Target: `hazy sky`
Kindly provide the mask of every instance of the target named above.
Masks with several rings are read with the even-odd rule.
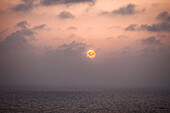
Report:
[[[69,86],[93,86],[126,87],[145,87],[170,88],[170,16],[170,0],[11,0],[0,0],[0,84],[19,84],[42,85]],[[92,49],[96,52],[96,57],[93,59],[89,59],[86,55],[87,50]]]

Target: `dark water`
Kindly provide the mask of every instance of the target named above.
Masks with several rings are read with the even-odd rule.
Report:
[[[0,92],[0,113],[20,113],[24,112],[29,113],[146,113],[170,113],[170,91],[168,90],[148,90],[140,89],[136,90],[132,89],[96,89],[66,89],[61,89],[26,89],[28,90],[22,89],[1,89]]]

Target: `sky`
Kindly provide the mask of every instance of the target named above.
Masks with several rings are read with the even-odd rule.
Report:
[[[77,87],[86,86],[90,87],[94,86],[105,87],[135,87],[158,88],[170,88],[170,16],[170,0],[86,0],[6,0],[0,0],[0,82],[1,85],[9,85],[13,84],[26,85],[61,86],[66,87],[70,86]],[[96,55],[95,58],[91,59],[86,56],[86,52],[91,49],[95,51]]]

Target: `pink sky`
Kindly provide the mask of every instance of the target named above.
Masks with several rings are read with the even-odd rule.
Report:
[[[64,0],[57,3],[53,0],[49,0],[48,2],[43,2],[47,0],[33,0],[28,1],[24,0],[1,0],[0,9],[0,41],[2,46],[7,38],[7,37],[18,31],[26,30],[30,30],[37,33],[33,35],[24,35],[24,39],[26,39],[28,44],[32,46],[37,49],[31,51],[36,55],[41,55],[36,57],[42,57],[48,51],[56,50],[60,49],[60,46],[64,44],[70,44],[74,41],[77,43],[81,43],[86,44],[86,48],[81,51],[79,51],[84,60],[87,60],[86,53],[87,49],[94,49],[96,52],[96,58],[93,60],[98,63],[103,61],[108,63],[111,58],[111,61],[115,62],[115,59],[127,58],[131,56],[131,58],[142,54],[144,50],[148,51],[152,50],[156,51],[162,48],[168,51],[170,44],[170,22],[170,6],[170,0],[102,0],[85,0],[85,3],[78,0]],[[17,24],[22,22],[26,22],[23,24],[26,28]],[[164,17],[160,14],[164,12]],[[158,18],[159,15],[162,17]],[[36,28],[38,26],[41,28]],[[49,5],[49,1],[51,1]],[[143,24],[143,28],[141,27]]]

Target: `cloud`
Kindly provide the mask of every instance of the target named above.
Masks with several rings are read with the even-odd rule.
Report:
[[[31,49],[34,47],[30,45],[29,46],[28,40],[33,40],[35,39],[34,35],[36,34],[36,30],[44,28],[45,24],[41,25],[35,26],[32,28],[28,28],[28,24],[29,25],[27,21],[22,21],[20,22],[19,22],[14,26],[18,27],[22,28],[21,29],[14,32],[7,36],[0,44],[0,50],[1,54],[3,52],[18,51],[18,50],[20,51],[26,49]]]
[[[22,21],[18,23],[17,24],[16,26],[21,28],[26,29],[29,24],[28,25],[27,21]]]
[[[61,50],[63,54],[68,55],[77,55],[81,53],[85,50],[87,45],[84,43],[73,41],[69,44],[63,44],[59,46],[60,52]]]
[[[166,22],[162,22],[160,23],[150,25],[144,24],[143,24],[136,29],[140,30],[146,30],[152,32],[170,32],[170,23]]]
[[[112,37],[114,36],[108,37],[105,39],[107,40],[120,39],[125,39],[129,37],[125,35],[119,35],[115,37]]]
[[[105,15],[110,15],[108,14],[115,15],[133,15],[137,13],[140,13],[145,11],[145,9],[141,10],[137,10],[136,7],[136,5],[131,3],[129,4],[128,4],[125,6],[121,7],[118,9],[114,10],[111,12],[109,12],[105,11],[100,14]]]
[[[156,37],[152,36],[145,39],[143,39],[140,41],[144,44],[150,44],[148,45],[153,44],[161,44],[160,40],[157,40]]]
[[[0,43],[0,52],[2,53],[4,51],[13,51],[13,50],[15,51],[25,49],[29,47],[27,46],[31,46],[27,43],[29,41],[25,38],[26,36],[30,37],[31,40],[33,36],[34,38],[34,34],[36,33],[34,30],[30,29],[29,30],[26,26],[28,25],[27,21],[22,21],[16,24],[17,27],[21,27],[21,30],[19,30],[15,32],[12,33],[5,38],[5,40]]]
[[[157,20],[166,21],[170,22],[170,14],[166,11],[162,12],[156,17]]]
[[[41,24],[43,25],[34,26],[33,30],[35,30],[44,29],[46,26],[46,24]]]
[[[127,15],[132,15],[139,12],[140,11],[135,10],[135,5],[130,3],[131,4],[126,5],[128,6],[121,7],[118,9],[117,10],[113,10],[113,14]]]
[[[36,30],[43,27],[32,26],[34,27],[32,28],[30,28],[26,25],[29,25],[27,21],[20,21],[22,22],[18,22],[15,26],[22,28],[12,33],[5,37],[5,39],[1,42],[0,43],[0,58],[1,56],[0,63],[0,81],[1,83],[5,82],[9,82],[16,81],[21,83],[22,81],[26,82],[29,77],[31,77],[35,76],[35,72],[36,66],[35,60],[37,57],[38,50],[36,46],[31,43],[33,42],[35,37],[33,36],[36,34]],[[18,78],[22,78],[21,82]],[[40,24],[39,26],[41,26]],[[31,80],[33,80],[32,78]]]
[[[34,0],[22,0],[22,3],[18,4],[17,5],[12,7],[11,10],[15,12],[25,11],[29,11],[33,9],[36,5],[34,4]]]
[[[151,25],[143,24],[139,26],[138,26],[135,24],[131,24],[123,30],[130,31],[141,31],[146,30],[152,32],[170,32],[170,23],[166,22],[160,22],[162,23],[153,24]]]
[[[69,12],[65,11],[64,11],[62,12],[58,15],[59,18],[64,19],[70,19],[68,18],[72,19],[76,17],[74,16]]]
[[[68,4],[66,5],[70,4],[85,3],[90,3],[94,4],[95,2],[95,0],[21,0],[21,3],[18,4],[12,7],[11,8],[12,11],[15,12],[27,12],[31,10],[36,7],[41,6],[50,6],[57,5]]]
[[[23,46],[25,46],[25,45],[27,42],[27,40],[23,37],[28,35],[26,32],[26,34],[22,31],[17,31],[17,32],[10,34],[12,35],[7,36],[5,40],[0,44],[0,48],[1,52],[3,51],[7,51],[19,49],[24,48]],[[32,33],[29,34],[32,35]]]
[[[135,31],[136,29],[137,24],[130,24],[129,26],[124,29],[127,31]]]
[[[84,3],[93,3],[96,1],[94,0],[41,0],[40,3],[42,6],[50,6],[54,5],[67,4],[71,4]]]
[[[168,13],[168,12],[165,11],[161,13],[156,17],[156,20],[161,20],[161,22],[154,24],[149,25],[145,24],[143,24],[139,26],[135,25],[137,24],[132,24],[125,28],[124,30],[129,31],[139,31],[146,30],[152,32],[170,32],[170,23],[169,19],[170,17]]]
[[[76,28],[77,27],[71,26],[66,29],[68,30],[79,30]]]
[[[85,43],[79,43],[75,41],[73,41],[69,44],[66,44],[66,43],[59,46],[59,48],[72,48],[73,49],[74,48],[87,46],[86,45]]]

